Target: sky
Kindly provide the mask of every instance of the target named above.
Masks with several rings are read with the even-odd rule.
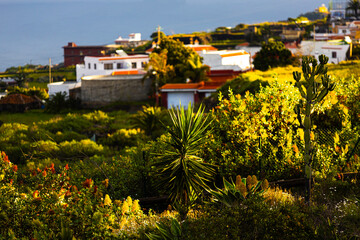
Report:
[[[0,0],[0,71],[4,71],[7,67],[29,64],[47,64],[50,57],[53,63],[63,62],[63,47],[69,42],[74,42],[78,45],[94,45],[113,44],[115,39],[119,36],[126,38],[131,33],[139,31],[142,35],[142,39],[149,39],[152,32],[156,31],[156,27],[160,25],[166,34],[187,33],[213,30],[217,27],[222,26],[233,27],[240,23],[257,23],[267,21],[285,20],[289,17],[296,17],[302,13],[312,11],[323,3],[328,6],[328,1],[320,0]]]

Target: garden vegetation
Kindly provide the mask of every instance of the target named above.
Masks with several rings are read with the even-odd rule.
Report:
[[[360,188],[358,180],[360,146],[359,141],[360,83],[354,62],[336,66],[343,77],[326,77],[331,83],[335,82],[337,86],[318,101],[312,101],[311,124],[304,128],[304,120],[309,113],[300,109],[307,106],[302,93],[294,84],[298,79],[300,83],[307,79],[296,74],[295,81],[292,77],[293,68],[289,71],[283,68],[265,84],[259,84],[251,91],[224,89],[218,93],[214,108],[206,112],[202,106],[169,110],[144,105],[143,110],[131,115],[123,112],[106,113],[101,111],[86,113],[71,113],[42,121],[30,123],[7,122],[0,125],[0,239],[244,239],[355,239],[360,237]],[[309,169],[311,173],[311,198],[305,200],[305,185],[286,189],[279,187],[281,180],[303,179]],[[165,196],[164,204],[147,204],[148,200]],[[307,156],[310,152],[307,145],[310,140],[311,162]],[[354,71],[352,75],[343,74],[347,70]],[[325,76],[323,71],[317,71],[321,76]],[[314,86],[321,83],[315,79]],[[328,73],[334,71],[330,65]]]

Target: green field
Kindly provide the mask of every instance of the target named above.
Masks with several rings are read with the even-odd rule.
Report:
[[[40,109],[35,109],[37,110],[31,110],[25,113],[10,113],[0,112],[0,120],[4,123],[11,123],[15,122],[25,124],[30,124],[35,122],[46,121],[50,120],[50,119],[58,116],[62,116],[65,114],[58,114],[44,113],[44,111]]]

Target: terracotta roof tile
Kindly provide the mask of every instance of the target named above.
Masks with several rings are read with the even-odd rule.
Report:
[[[12,95],[7,95],[7,96],[0,99],[0,104],[26,104],[36,102],[39,100],[37,99],[32,98],[34,97],[27,96],[23,94],[10,94]]]

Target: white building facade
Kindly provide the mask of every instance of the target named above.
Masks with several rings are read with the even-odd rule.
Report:
[[[227,70],[242,71],[246,71],[250,70],[250,54],[243,50],[224,50],[220,51],[204,51],[198,54],[203,58],[203,64],[208,65],[211,69],[212,70]]]
[[[342,61],[345,61],[347,58],[347,53],[349,50],[350,46],[351,45],[338,42],[315,41],[302,41],[300,45],[300,49],[301,55],[310,56],[308,55],[314,56],[317,60],[319,56],[323,54],[329,58],[329,63],[332,63],[337,64]]]
[[[88,57],[88,56],[84,58],[84,64],[80,64],[76,65],[76,78],[78,82],[82,80],[80,79],[85,76],[98,75],[112,75],[114,72],[123,71],[144,70],[145,65],[149,62],[149,55],[128,55],[124,53],[116,56],[102,57]]]

